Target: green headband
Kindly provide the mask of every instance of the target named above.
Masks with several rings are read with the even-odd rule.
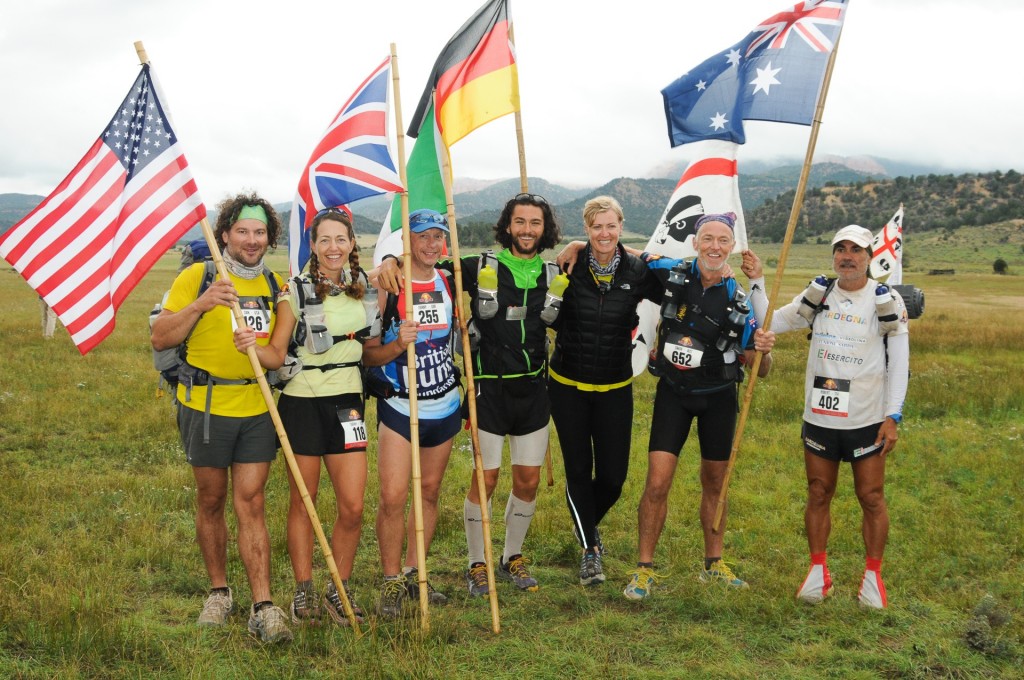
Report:
[[[236,222],[245,219],[254,219],[259,221],[266,225],[268,224],[268,219],[264,208],[260,205],[244,205],[239,212]]]

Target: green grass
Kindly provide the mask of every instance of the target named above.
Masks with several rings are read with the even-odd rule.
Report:
[[[499,585],[502,634],[491,634],[487,603],[465,594],[462,500],[472,470],[467,436],[460,433],[442,495],[441,515],[429,564],[432,582],[452,596],[449,606],[431,609],[431,630],[423,633],[414,620],[379,625],[371,618],[358,640],[345,628],[300,629],[290,646],[265,648],[247,635],[242,613],[224,630],[199,630],[193,624],[208,585],[194,538],[194,482],[179,447],[168,399],[155,397],[156,375],[150,364],[146,315],[173,277],[177,256],[167,256],[145,279],[119,312],[117,331],[86,357],[80,357],[62,328],[50,343],[41,339],[35,295],[9,267],[0,270],[7,360],[0,365],[0,676],[24,678],[272,677],[437,678],[713,677],[848,678],[1019,677],[1024,657],[1024,466],[1024,373],[1020,369],[1020,321],[1024,299],[1021,279],[960,270],[959,257],[932,258],[926,267],[958,267],[954,277],[905,276],[927,292],[927,312],[911,324],[912,376],[901,440],[887,467],[892,529],[884,567],[891,605],[886,612],[861,611],[855,601],[863,560],[858,507],[848,469],[843,470],[834,507],[830,559],[837,595],[818,608],[802,606],[792,598],[808,562],[802,520],[805,493],[798,431],[806,341],[798,332],[780,339],[773,375],[759,383],[732,484],[725,553],[752,588],[738,593],[704,586],[695,579],[702,550],[697,513],[697,454],[691,441],[683,454],[656,562],[670,577],[649,603],[628,603],[620,594],[635,553],[635,513],[646,470],[646,443],[654,383],[646,375],[637,382],[632,465],[624,494],[605,522],[607,584],[591,591],[576,585],[578,554],[567,518],[557,438],[552,438],[556,485],[541,488],[536,517],[526,547],[542,589],[521,594]],[[278,604],[286,604],[293,588],[284,530],[288,490],[280,457],[268,483],[267,511],[273,550],[273,594]],[[376,495],[375,469],[371,469],[365,525],[353,581],[363,606],[375,605],[379,570],[373,524]],[[792,251],[782,292],[785,301],[827,263],[827,245],[798,245]],[[241,608],[250,605],[242,567],[234,543],[229,546],[229,576]],[[493,534],[503,536],[502,513],[509,486],[507,469],[498,488]],[[326,527],[333,521],[333,499],[326,489],[317,508]],[[974,615],[987,593],[995,599],[998,616]],[[318,550],[315,575],[322,588],[327,573]],[[284,271],[284,256],[277,254],[271,265]]]

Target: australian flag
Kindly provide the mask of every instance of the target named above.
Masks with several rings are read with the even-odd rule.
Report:
[[[763,21],[740,42],[699,65],[662,90],[672,147],[699,140],[718,139],[742,144],[746,141],[742,120],[760,120],[807,125],[811,123],[830,54],[839,36],[845,14],[846,0],[811,0],[800,3]]]
[[[403,191],[388,141],[388,124],[390,76],[390,58],[384,60],[358,88],[340,110],[313,151],[300,179],[290,218],[289,231],[289,261],[292,274],[297,275],[309,259],[308,227],[319,210],[343,206],[364,198],[385,193]]]

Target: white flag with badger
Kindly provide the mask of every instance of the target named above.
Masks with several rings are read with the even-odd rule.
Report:
[[[739,145],[728,141],[708,140],[687,145],[697,153],[683,173],[653,234],[645,249],[649,253],[675,258],[690,258],[696,255],[693,239],[696,221],[705,214],[733,212],[737,215],[734,230],[736,243],[733,252],[739,253],[747,248],[747,237],[739,193],[736,154]],[[659,309],[657,305],[645,300],[638,305],[639,322],[634,334],[632,362],[634,376],[638,376],[647,368],[649,351],[656,342],[656,332]]]

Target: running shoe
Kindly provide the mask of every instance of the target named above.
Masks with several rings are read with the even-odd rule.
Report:
[[[315,624],[319,622],[320,616],[320,611],[318,605],[318,598],[311,581],[303,585],[299,585],[296,589],[290,609],[291,621],[296,624],[307,623]]]
[[[819,604],[826,598],[831,595],[832,581],[830,573],[826,565],[812,564],[808,573],[796,596],[797,599],[809,604]]]
[[[638,567],[626,573],[631,578],[623,592],[624,596],[629,600],[640,601],[650,596],[654,587],[660,579],[665,577],[655,573],[652,567]]]
[[[539,585],[536,579],[531,576],[527,568],[528,560],[520,554],[512,556],[507,563],[500,563],[498,574],[502,579],[509,581],[515,584],[518,589],[533,592],[539,590]]]
[[[582,556],[579,575],[581,585],[587,586],[598,585],[605,581],[605,576],[603,572],[601,555],[591,550],[587,550]]]
[[[272,643],[292,641],[293,635],[286,625],[287,617],[282,609],[273,605],[264,607],[257,613],[253,605],[248,622],[248,629],[250,633],[258,637],[263,643]]]
[[[344,626],[351,625],[346,613],[338,591],[332,581],[328,586],[323,597],[322,604],[322,608],[336,624]],[[347,584],[343,584],[347,598],[353,610],[357,623],[364,623],[364,613],[360,606],[357,604],[352,591]]]
[[[204,627],[218,627],[226,624],[229,616],[234,610],[234,604],[231,589],[227,587],[227,593],[216,591],[211,592],[204,602],[203,608],[197,620],[197,625]]]
[[[703,582],[721,582],[731,587],[744,589],[749,587],[747,583],[736,576],[731,569],[721,558],[713,562],[708,569],[702,569],[698,579]]]
[[[409,599],[418,601],[419,595],[418,568],[412,568],[412,570],[405,575],[407,591]],[[432,585],[427,581],[428,602],[432,605],[443,605],[447,603],[448,599],[446,595],[434,589]]]
[[[378,611],[380,616],[387,619],[394,619],[399,618],[402,614],[403,604],[407,596],[406,582],[400,578],[393,579],[385,579],[382,588]]]
[[[485,564],[481,562],[476,562],[470,566],[466,573],[467,582],[469,593],[472,597],[481,597],[489,594],[489,588]]]
[[[883,609],[887,607],[887,601],[886,590],[879,571],[865,570],[858,598],[860,605],[864,607],[878,609]]]

